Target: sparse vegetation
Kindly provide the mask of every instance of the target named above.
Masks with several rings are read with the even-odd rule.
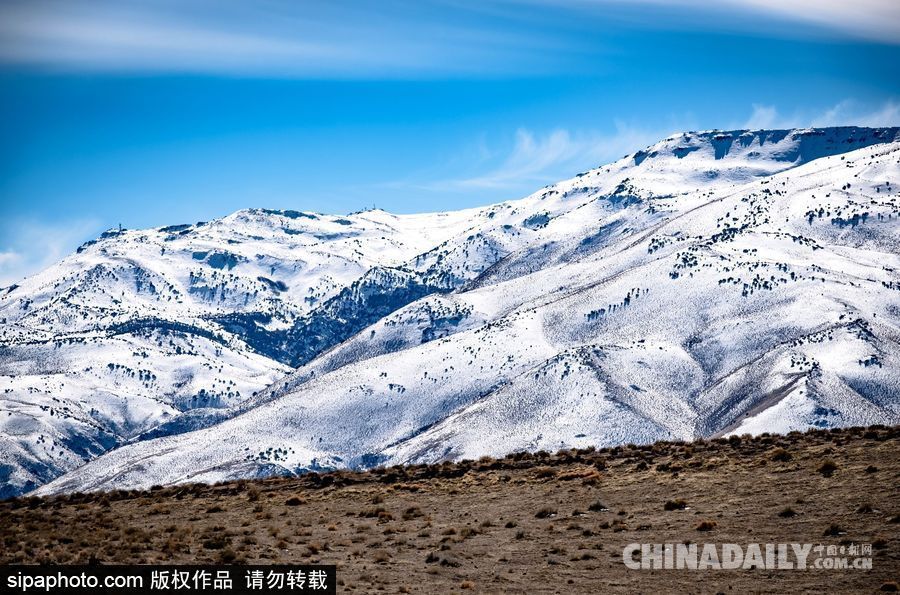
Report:
[[[596,500],[589,505],[588,510],[592,512],[602,512],[610,510],[602,501]]]
[[[344,472],[211,485],[162,486],[146,492],[126,491],[0,501],[0,563],[87,563],[93,558],[96,563],[336,563],[346,592],[399,592],[404,585],[412,592],[459,592],[463,581],[474,583],[469,592],[531,591],[536,584],[554,584],[563,593],[614,591],[622,583],[641,593],[660,590],[659,574],[628,571],[621,562],[623,544],[663,542],[672,539],[724,542],[742,538],[758,543],[872,543],[876,557],[872,571],[831,573],[780,572],[766,579],[772,590],[783,592],[873,592],[894,580],[898,557],[894,537],[900,516],[894,485],[888,479],[900,474],[900,427],[864,430],[816,431],[779,436],[643,445],[537,454],[521,453],[497,459],[383,469],[373,473]],[[696,573],[665,572],[665,591],[677,592],[695,589]],[[727,578],[735,593],[759,590],[759,572],[737,573]],[[840,461],[839,475],[822,489],[819,467],[824,460]],[[605,469],[597,486],[570,480],[599,464]],[[780,443],[790,450],[792,465],[772,465],[772,456]],[[639,456],[649,462],[650,471],[635,470]],[[867,466],[878,466],[878,474],[866,473]],[[679,467],[677,478],[669,469]]]
[[[786,462],[790,461],[793,457],[786,449],[779,447],[772,451],[771,460],[779,462]]]
[[[830,460],[826,460],[817,468],[817,472],[826,477],[830,477],[837,471],[838,467],[834,461]]]
[[[534,476],[539,479],[547,479],[555,477],[557,473],[555,469],[545,466],[535,468],[534,472]]]
[[[682,499],[678,499],[674,500],[669,500],[665,503],[663,508],[667,511],[682,510],[686,509],[688,505],[686,501]]]

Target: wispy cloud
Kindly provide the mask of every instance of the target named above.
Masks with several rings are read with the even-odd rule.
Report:
[[[10,0],[0,5],[0,62],[103,71],[182,72],[319,77],[352,76],[392,77],[434,73],[489,72],[517,60],[535,69],[550,63],[545,59],[546,41],[535,35],[483,23],[470,9],[450,13],[441,2],[414,3],[391,0],[372,4],[351,0],[297,2],[282,0],[254,3],[231,0],[205,1],[129,0],[113,3],[97,0]]]
[[[595,167],[648,144],[661,136],[657,133],[640,130],[618,122],[614,134],[604,134],[589,132],[574,132],[564,129],[554,130],[542,136],[523,128],[516,131],[514,144],[512,150],[499,166],[485,173],[472,177],[446,181],[442,184],[466,188],[506,188],[528,183],[541,183],[557,179],[585,168]]]
[[[768,105],[754,104],[751,116],[744,122],[733,127],[754,129],[837,126],[846,125],[871,126],[900,126],[900,103],[891,99],[876,107],[862,105],[858,101],[847,99],[827,109],[813,112],[795,112],[788,114],[781,113],[776,106]]]
[[[670,127],[645,128],[616,120],[613,132],[602,132],[559,128],[542,133],[523,127],[515,131],[513,140],[505,151],[491,145],[482,137],[467,151],[475,158],[461,175],[422,181],[406,180],[391,182],[383,186],[441,193],[458,193],[482,191],[514,191],[524,194],[541,185],[570,177],[581,171],[609,163],[635,151],[649,146],[674,133],[698,128],[692,116],[682,116],[673,120]],[[900,103],[891,100],[874,107],[849,99],[823,110],[784,114],[774,105],[753,104],[750,118],[743,121],[721,124],[719,128],[748,129],[774,129],[849,125],[868,126],[900,126]],[[492,200],[500,200],[497,193],[488,196]]]
[[[359,0],[328,0],[245,2],[238,0],[6,0],[0,4],[0,62],[65,69],[140,72],[176,72],[313,77],[372,76],[382,77],[431,76],[454,74],[552,74],[572,65],[575,55],[584,57],[611,28],[623,23],[640,28],[709,29],[755,27],[757,31],[771,31],[773,23],[789,24],[779,30],[796,33],[800,25],[813,25],[842,34],[893,44],[900,44],[900,3],[895,0],[724,0],[719,3],[691,0],[489,0],[474,2],[447,0],[384,0],[376,3]]]
[[[478,159],[469,172],[455,177],[420,182],[400,181],[389,183],[388,187],[413,188],[432,192],[511,191],[527,192],[540,185],[570,177],[581,171],[610,162],[659,140],[675,130],[645,130],[617,120],[614,132],[576,131],[559,128],[541,134],[522,127],[515,132],[513,141],[506,152],[488,147],[484,139],[479,139],[477,147]]]
[[[648,22],[658,18],[667,26],[714,26],[716,22],[723,23],[731,30],[736,27],[749,26],[759,29],[759,23],[749,23],[747,17],[762,17],[771,23],[782,22],[804,25],[813,25],[845,35],[891,44],[900,44],[900,3],[895,0],[857,0],[850,2],[843,0],[721,0],[715,3],[704,0],[509,0],[515,3],[538,5],[565,6],[579,10],[594,10],[601,7],[604,11],[627,4],[644,6],[645,14],[654,9],[668,9],[665,14],[651,14]],[[698,15],[705,18],[697,20]]]
[[[730,4],[789,18],[799,21],[813,23],[860,36],[894,44],[900,43],[900,2],[894,0],[790,0],[725,0]]]
[[[6,251],[4,252],[0,252],[0,271],[2,271],[4,267],[14,266],[17,261],[21,260],[22,255],[16,252],[12,251]]]
[[[83,219],[56,223],[44,223],[33,221],[5,221],[2,227],[2,240],[0,240],[0,287],[20,282],[23,278],[40,271],[57,262],[74,251],[77,246],[98,233],[100,225],[95,219]]]
[[[501,188],[519,184],[524,181],[536,181],[547,175],[549,171],[577,159],[594,150],[595,146],[588,138],[574,136],[567,130],[561,129],[555,130],[542,137],[536,137],[532,131],[523,128],[516,131],[513,149],[500,166],[488,172],[474,177],[456,180],[450,180],[445,183],[460,187]]]

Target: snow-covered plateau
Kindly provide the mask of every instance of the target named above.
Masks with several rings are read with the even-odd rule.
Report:
[[[96,490],[305,472],[320,469],[438,461],[533,450],[880,423],[900,424],[900,128],[848,128],[693,132],[674,135],[650,147],[515,201],[455,212],[400,216],[376,210],[341,216],[250,208],[216,221],[143,230],[109,230],[57,264],[0,292],[0,496]]]

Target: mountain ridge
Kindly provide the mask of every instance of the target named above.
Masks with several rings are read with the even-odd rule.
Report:
[[[593,432],[571,432],[573,441],[646,440],[690,437],[698,414],[727,418],[734,407],[745,412],[759,405],[756,395],[741,397],[727,374],[695,396],[689,378],[720,371],[733,352],[708,322],[695,321],[699,342],[687,347],[659,338],[655,364],[634,357],[636,351],[608,321],[633,317],[646,301],[689,279],[696,311],[712,317],[708,301],[738,284],[746,301],[817,276],[814,267],[844,260],[857,265],[889,297],[896,279],[896,150],[900,129],[846,128],[781,131],[715,131],[677,134],[615,162],[545,188],[523,199],[460,212],[402,216],[376,211],[340,216],[249,208],[212,223],[113,233],[81,247],[69,269],[83,294],[44,291],[64,309],[10,324],[7,312],[41,307],[31,279],[0,298],[2,377],[8,389],[23,383],[10,373],[48,357],[46,352],[29,353],[20,336],[31,333],[65,346],[52,324],[96,312],[95,318],[75,329],[76,346],[119,324],[123,336],[92,354],[154,348],[154,358],[174,363],[162,382],[160,371],[128,362],[111,362],[141,376],[123,389],[123,370],[73,377],[71,362],[52,369],[75,389],[111,385],[125,404],[140,399],[140,391],[162,391],[164,406],[135,430],[101,433],[111,454],[81,472],[110,473],[128,485],[144,485],[135,471],[125,480],[116,460],[159,440],[180,443],[160,432],[213,432],[237,419],[262,415],[272,404],[319,384],[339,402],[350,402],[334,420],[374,410],[344,393],[358,383],[362,394],[392,403],[395,419],[381,411],[365,425],[382,438],[374,452],[319,449],[309,440],[295,438],[310,421],[279,427],[291,444],[265,447],[294,449],[292,455],[242,457],[213,463],[206,475],[196,473],[203,461],[185,462],[183,477],[229,477],[234,470],[294,473],[323,466],[368,466],[379,461],[439,460],[442,455],[475,456],[485,434],[495,433],[536,397],[523,384],[529,373],[561,375],[546,388],[556,401],[536,404],[542,414],[505,430],[510,437],[525,430],[528,440],[502,443],[502,449],[535,448],[542,444],[538,427],[558,427],[574,409],[597,416]],[[896,416],[896,394],[867,379],[861,393],[821,366],[771,407],[808,406],[797,394],[801,389],[850,400],[863,417]],[[428,410],[413,415],[409,400],[436,383],[412,378],[400,356],[418,357],[450,342],[451,371],[430,356],[432,379],[458,384]],[[118,269],[104,263],[125,261],[149,245],[162,252],[178,250],[190,273],[186,279],[144,267]],[[890,324],[875,323],[874,340],[846,330],[848,350],[888,350],[896,330],[892,312],[878,310]],[[64,470],[74,474],[47,489],[82,489],[95,480],[72,481],[92,452],[13,489],[30,489]],[[536,351],[514,364],[484,350],[502,338]],[[815,307],[827,313],[852,279],[826,269],[828,295]],[[655,387],[624,380],[609,364],[619,358],[622,365],[649,366]],[[739,374],[760,377],[793,357],[780,348]],[[391,382],[380,383],[357,369],[389,361]],[[742,323],[764,319],[738,302],[727,315]],[[462,369],[479,358],[489,367],[477,377],[451,378]],[[162,322],[140,329],[131,314],[163,312]],[[722,270],[714,289],[693,287],[715,266]],[[842,170],[871,168],[864,193],[851,189],[858,173]],[[5,447],[6,485],[12,485],[17,464]],[[122,277],[133,290],[125,302],[111,298],[110,288],[123,289]],[[866,370],[879,371],[894,353],[878,353]],[[470,432],[447,421],[462,416],[481,429]],[[66,424],[52,424],[17,441],[52,430],[66,437]],[[49,396],[47,375],[25,375]],[[716,341],[724,359],[706,352],[702,341]],[[147,296],[166,297],[177,305],[166,311]],[[878,274],[867,250],[892,267]],[[664,378],[689,392],[666,394]],[[750,258],[760,248],[773,252],[773,258]],[[598,431],[619,424],[622,436]],[[77,421],[88,426],[96,417],[83,413]],[[725,427],[700,425],[704,436]],[[187,319],[191,329],[165,327]],[[814,181],[808,189],[795,181],[805,176]],[[843,404],[833,422],[845,425]],[[73,433],[99,440],[96,430]],[[277,349],[306,355],[274,356]],[[644,329],[656,324],[642,312]],[[709,396],[727,384],[728,395]],[[790,225],[774,225],[775,212]],[[195,370],[190,380],[178,375],[186,369]],[[1,434],[10,441],[9,419]],[[213,365],[224,356],[228,370]],[[793,309],[766,303],[775,312]],[[586,340],[601,331],[605,341]],[[770,407],[748,418],[758,421]],[[235,383],[249,374],[256,382]]]

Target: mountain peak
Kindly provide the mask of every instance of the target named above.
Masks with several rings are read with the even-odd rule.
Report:
[[[718,160],[729,158],[735,160],[787,162],[796,165],[824,157],[837,155],[868,146],[900,140],[900,127],[873,128],[852,126],[822,128],[713,130],[685,132],[671,136],[631,156],[635,165],[641,165],[645,160],[662,156],[693,161],[711,158]]]

